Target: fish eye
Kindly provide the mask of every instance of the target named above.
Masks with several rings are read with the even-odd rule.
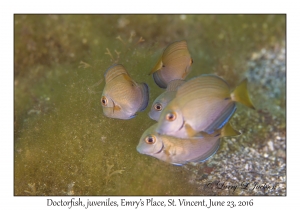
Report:
[[[160,111],[162,110],[162,105],[160,103],[156,103],[154,106],[155,110]]]
[[[170,121],[174,121],[176,118],[176,113],[172,112],[168,113],[166,116],[166,120]]]
[[[156,137],[152,135],[150,135],[145,138],[145,142],[148,144],[154,144],[156,141]]]
[[[103,106],[107,106],[108,102],[107,98],[104,96],[102,96],[101,101],[101,102]]]

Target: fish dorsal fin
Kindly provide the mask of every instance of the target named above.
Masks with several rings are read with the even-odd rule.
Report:
[[[232,136],[237,136],[241,134],[241,133],[233,128],[230,123],[227,123],[221,130],[221,137]]]
[[[235,89],[231,94],[231,96],[232,100],[236,101],[245,105],[253,109],[255,109],[255,108],[249,96],[248,89],[247,91],[247,86],[248,80],[246,79],[244,79]]]
[[[177,88],[186,81],[184,80],[177,79],[175,80],[170,81],[167,87],[166,91],[177,91]]]
[[[173,60],[178,60],[178,58],[185,57],[190,57],[190,54],[187,47],[187,42],[185,40],[179,41],[178,41],[171,44],[167,47],[163,53],[162,57],[162,61],[165,66],[172,64],[175,61]]]
[[[219,96],[223,98],[230,97],[230,90],[228,84],[222,79],[214,75],[202,75],[191,79],[180,86],[177,90],[176,97],[181,98],[193,93],[197,90],[197,95],[201,97],[204,93],[204,95]]]
[[[153,68],[148,75],[150,75],[157,71],[161,69],[163,65],[162,61],[162,57],[160,57],[156,64]]]
[[[126,70],[123,65],[118,64],[114,64],[116,65],[113,65],[107,69],[105,73],[104,72],[105,82],[107,83],[116,77],[120,75],[124,74],[126,80],[127,79],[128,81],[128,78],[131,80],[129,76],[127,71]]]
[[[202,74],[201,77],[210,77],[220,80],[220,82],[225,83],[228,87],[229,85],[226,80],[225,80],[222,78],[216,75],[212,74]]]

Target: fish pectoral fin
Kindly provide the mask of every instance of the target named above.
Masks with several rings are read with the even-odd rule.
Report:
[[[156,64],[153,68],[148,75],[150,75],[159,70],[163,67],[162,58],[161,56]]]
[[[190,137],[194,137],[198,132],[193,129],[189,124],[185,124],[185,128],[188,136]]]
[[[236,101],[245,105],[253,109],[255,109],[255,108],[249,96],[248,89],[247,91],[247,86],[248,80],[246,79],[244,79],[235,89],[231,94],[231,97],[233,101]]]
[[[237,136],[241,134],[241,133],[233,128],[230,123],[227,123],[221,130],[221,135],[222,137],[231,136]]]
[[[115,111],[120,111],[121,109],[122,108],[118,105],[116,105],[114,101],[112,101],[113,103],[113,108],[112,106],[113,110],[113,114]]]
[[[171,155],[171,146],[170,145],[166,147],[163,149],[163,152],[168,156],[175,155],[172,153]]]

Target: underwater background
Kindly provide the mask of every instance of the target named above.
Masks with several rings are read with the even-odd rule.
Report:
[[[14,15],[14,195],[286,195],[286,22],[286,15]],[[243,133],[237,137],[224,137],[220,148],[217,153],[204,163],[175,166],[137,152],[136,147],[143,132],[156,122],[147,117],[152,103],[164,90],[159,88],[148,74],[167,45],[178,40],[186,40],[194,62],[187,79],[203,74],[215,74],[225,79],[233,89],[243,78],[248,78],[248,89],[256,110],[252,110],[239,104],[236,112],[230,121],[233,127]],[[101,95],[104,85],[104,71],[114,63],[122,64],[136,82],[147,82],[150,89],[150,100],[147,109],[130,120],[121,120],[104,117],[100,101]],[[256,187],[266,185],[271,188]],[[248,188],[241,188],[248,183]],[[229,186],[240,186],[235,189]]]

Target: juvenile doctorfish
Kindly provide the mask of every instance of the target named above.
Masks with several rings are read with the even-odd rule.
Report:
[[[149,113],[149,117],[154,120],[158,121],[159,118],[162,111],[167,105],[171,100],[175,98],[176,93],[178,86],[179,86],[185,82],[184,80],[174,80],[170,82],[169,83],[165,92],[164,92],[156,98],[151,107],[151,109]]]
[[[220,145],[220,137],[229,136],[233,136],[241,134],[236,131],[228,123],[220,130],[216,130],[213,134],[209,135],[204,133],[204,135],[200,137],[196,137],[185,139],[178,138],[159,134],[155,131],[157,124],[153,125],[145,131],[140,139],[139,143],[137,147],[137,151],[142,154],[148,155],[169,163],[176,165],[182,165],[189,162],[204,162],[217,152]]]
[[[247,79],[243,80],[235,89],[231,94],[228,84],[222,78],[212,75],[202,75],[186,82],[178,88],[174,99],[164,109],[158,121],[157,132],[161,134],[176,136],[182,138],[192,137],[197,135],[199,132],[203,131],[209,134],[213,133],[216,130],[221,128],[225,125],[236,110],[236,102],[239,102],[249,107],[255,109],[249,97],[247,89]]]
[[[102,95],[101,99],[101,103],[103,108],[104,115],[111,118],[126,119],[130,119],[135,117],[137,111],[143,111],[147,107],[149,99],[149,95],[148,88],[147,84],[143,83],[138,84],[131,78],[125,69],[122,65],[114,65],[107,69],[104,75],[105,77],[105,86]]]
[[[158,86],[162,88],[166,88],[169,82],[176,79],[185,79],[188,74],[190,71],[190,67],[193,62],[193,61],[190,54],[188,50],[186,41],[178,41],[171,44],[164,50],[163,54],[149,74],[153,74],[153,78],[155,82]]]

